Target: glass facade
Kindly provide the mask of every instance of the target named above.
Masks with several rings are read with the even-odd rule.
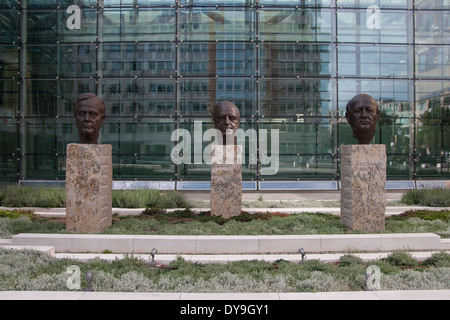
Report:
[[[171,153],[178,141],[173,141],[172,134],[177,128],[192,132],[199,121],[205,131],[213,126],[209,114],[217,101],[232,100],[241,111],[241,127],[245,130],[279,130],[279,171],[269,175],[263,174],[264,161],[243,164],[243,178],[247,181],[296,181],[311,180],[340,181],[340,146],[357,143],[345,118],[345,107],[348,100],[360,92],[370,94],[379,102],[382,113],[374,143],[386,144],[388,180],[450,179],[450,0],[158,0],[0,0],[0,182],[14,182],[24,180],[64,180],[66,145],[79,141],[73,115],[73,103],[80,94],[90,92],[101,96],[107,105],[107,119],[100,136],[100,143],[113,145],[114,180],[209,181],[211,167],[205,163],[173,163]],[[192,139],[192,151],[199,142],[204,148],[210,143]],[[246,157],[252,156],[247,148]]]

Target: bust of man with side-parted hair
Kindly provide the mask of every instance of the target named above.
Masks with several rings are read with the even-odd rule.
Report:
[[[79,140],[81,144],[96,144],[99,137],[100,130],[105,121],[105,105],[102,99],[91,93],[87,93],[80,95],[74,104],[74,114],[79,135]]]

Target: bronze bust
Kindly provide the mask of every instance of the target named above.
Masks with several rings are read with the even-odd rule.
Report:
[[[81,144],[96,144],[99,136],[100,130],[105,121],[105,105],[102,99],[93,94],[87,93],[79,96],[74,105],[74,114],[79,135],[79,140]]]
[[[223,144],[235,144],[235,134],[239,127],[240,121],[240,114],[239,110],[235,104],[228,101],[218,102],[213,111],[213,119],[215,126],[215,128],[221,132],[223,139]]]
[[[377,126],[377,123],[380,117],[380,111],[377,103],[370,95],[364,94],[359,94],[349,101],[346,107],[346,118],[353,131],[353,137],[357,139],[359,144],[370,144],[375,134]]]

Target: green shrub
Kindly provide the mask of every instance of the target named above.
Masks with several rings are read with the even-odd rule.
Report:
[[[421,265],[425,266],[442,267],[450,267],[450,254],[449,254],[445,252],[438,252],[440,253],[435,253],[429,258],[422,262]]]
[[[420,190],[410,190],[405,193],[402,198],[401,202],[408,205],[419,205],[437,207],[446,207],[450,206],[450,189],[422,189]]]
[[[400,251],[396,251],[394,252],[387,256],[389,257],[383,259],[391,265],[394,266],[402,267],[407,266],[416,266],[418,265],[418,261],[412,257],[413,256],[409,253],[404,252]]]

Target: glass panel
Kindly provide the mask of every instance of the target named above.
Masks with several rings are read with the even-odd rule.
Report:
[[[331,11],[326,9],[315,10],[279,9],[262,9],[260,12],[259,25],[260,39],[266,41],[291,41],[302,42],[309,41],[328,42],[332,40],[331,32],[332,18]]]
[[[27,91],[27,104],[26,109],[24,112],[26,116],[51,117],[55,117],[57,113],[57,81],[45,81],[35,80],[31,81],[26,81]]]
[[[444,131],[443,128],[442,119],[437,118],[427,117],[427,113],[425,113],[421,120],[418,121],[417,126],[416,147],[419,155],[434,155],[443,153],[443,135]],[[450,115],[449,115],[447,119],[450,119]]]
[[[174,80],[155,79],[153,80],[146,79],[132,80],[117,80],[104,80],[102,84],[102,96],[104,101],[107,106],[107,115],[118,116],[134,116],[138,117],[143,116],[161,116],[172,115],[174,111],[175,85]]]
[[[431,77],[442,78],[446,78],[450,77],[450,46],[443,47],[439,46],[420,46],[416,48],[416,76],[422,78]]]
[[[383,117],[378,121],[377,130],[374,141],[375,144],[382,144],[386,145],[386,150],[387,154],[394,154],[399,155],[401,154],[408,155],[413,152],[414,146],[414,124],[413,119],[407,118],[399,118]]]
[[[265,76],[274,77],[286,76],[297,77],[307,77],[328,75],[332,75],[332,52],[331,45],[299,44],[301,43],[262,43],[260,46],[260,53],[259,57],[260,65],[260,74]]]
[[[331,4],[331,0],[306,0],[302,1],[294,0],[259,0],[259,4],[265,7],[296,7],[300,6],[311,7],[329,7]]]
[[[262,178],[266,180],[293,180],[333,179],[337,179],[337,164],[334,156],[325,155],[321,156],[303,155],[297,156],[281,155],[279,162],[279,169],[276,175],[261,175]],[[270,164],[261,166],[264,168],[268,168]]]
[[[25,169],[21,174],[21,179],[40,180],[51,180],[55,179],[56,175],[57,165],[57,159],[54,155],[34,154],[30,154],[23,156],[22,161],[24,165]]]
[[[392,155],[387,154],[387,180],[393,180],[410,179],[414,178],[414,164],[413,160],[410,156]]]
[[[96,45],[91,44],[73,44],[69,45],[59,45],[57,48],[59,52],[59,62],[57,65],[57,73],[60,78],[63,77],[69,78],[74,77],[94,77],[96,73],[97,53]]]
[[[174,6],[176,1],[174,0],[104,0],[104,6],[107,7],[117,7],[121,6],[126,7],[131,7],[136,6],[141,7],[156,7],[163,6],[165,7],[170,6]]]
[[[17,116],[18,108],[18,85],[17,81],[9,80],[11,81],[6,81],[0,80],[0,117],[13,117]]]
[[[17,47],[9,46],[0,46],[0,79],[13,79],[18,78],[19,65],[19,52]]]
[[[332,98],[333,92],[331,80],[308,79],[282,80],[277,78],[273,80],[265,80],[261,81],[260,99],[263,105],[262,114],[267,117],[291,117],[295,120],[307,116],[330,116],[332,111]]]
[[[17,147],[18,139],[17,141],[18,135],[18,131],[17,120],[15,119],[4,118],[0,118],[0,154],[13,154],[18,152]]]
[[[361,0],[357,1],[351,0],[337,0],[337,7],[343,7],[368,8],[371,6],[376,6],[380,8],[395,8],[404,9],[412,7],[412,0]]]
[[[170,156],[125,156],[113,155],[113,180],[131,180],[172,180],[175,176],[175,167],[171,162]]]
[[[180,73],[184,76],[250,76],[256,74],[255,65],[255,61],[256,53],[254,44],[249,44],[238,42],[228,42],[226,43],[214,42],[208,43],[196,43],[182,44],[180,50]]]
[[[415,16],[416,20],[415,25],[416,31],[416,42],[426,44],[446,44],[450,43],[450,13],[447,11],[432,11],[434,12],[426,11],[416,11]]]
[[[132,76],[142,77],[145,76],[169,76],[175,74],[175,45],[170,43],[152,43],[148,44],[106,44],[103,46],[102,66],[103,77]]]
[[[13,156],[5,155],[0,154],[0,181],[5,182],[10,182],[17,181],[18,175],[17,176],[18,170],[18,164],[17,157]]]
[[[420,154],[417,160],[416,167],[416,177],[420,179],[423,178],[440,178],[448,176],[447,162],[443,164],[443,158],[439,155],[434,155]]]
[[[103,143],[107,143],[118,147],[113,149],[113,153],[119,153],[123,155],[170,155],[174,144],[171,140],[171,135],[174,129],[174,124],[172,120],[154,119],[119,119],[111,117],[107,119],[101,135]]]
[[[185,79],[180,82],[180,110],[182,115],[189,116],[195,115],[210,118],[213,107],[220,101],[233,101],[239,109],[242,117],[255,115],[256,111],[255,81],[253,79],[231,78],[220,78],[218,79],[195,79],[189,80]]]
[[[57,132],[56,135],[57,143],[56,141],[57,148],[56,153],[58,154],[65,155],[67,148],[67,144],[72,143],[78,143],[79,141],[78,134],[78,130],[76,126],[75,120],[72,116],[72,118],[58,119],[56,124],[56,128]],[[103,141],[102,137],[105,131],[103,127],[100,134],[99,142]]]
[[[449,9],[450,7],[450,1],[448,0],[415,0],[415,7],[419,9]]]
[[[284,119],[273,119],[269,122],[265,121],[261,123],[261,129],[274,130],[279,130],[279,138],[280,154],[331,154],[335,152],[335,144],[334,139],[336,127],[331,124],[329,119],[309,118],[300,118],[297,122],[289,121],[284,121]]]
[[[408,51],[412,51],[412,48],[407,46],[390,46],[368,45],[338,45],[338,52],[339,62],[338,64],[339,76],[375,77],[387,77],[398,78],[411,77],[412,71]]]
[[[176,24],[175,10],[163,9],[150,10],[146,9],[137,9],[115,9],[117,10],[107,9],[103,9],[103,41],[147,41],[150,39],[153,41],[171,41],[175,40]]]
[[[374,99],[378,101],[381,113],[384,115],[390,115],[398,117],[413,117],[413,105],[414,97],[413,82],[411,81],[395,79],[390,80],[367,80],[345,79],[343,80],[339,80],[338,88],[339,94],[339,99],[338,103],[339,107],[339,114],[344,116],[347,103],[357,94],[364,93],[371,95]]]
[[[18,42],[19,33],[20,27],[19,29],[20,18],[18,10],[14,10],[2,9],[0,13],[0,44],[4,45],[5,44],[12,44]]]
[[[40,11],[27,11],[27,43],[51,43],[55,44],[59,40],[58,27],[61,23],[61,21],[56,10],[51,11],[47,10]]]
[[[40,154],[49,154],[54,155],[56,150],[55,140],[56,140],[55,119],[35,119],[29,118],[25,120],[24,134],[25,136],[25,144],[24,153],[29,154],[39,153]]]
[[[416,81],[416,112],[418,117],[449,117],[448,113],[448,109],[450,104],[450,81]]]
[[[180,20],[179,30],[182,41],[214,41],[218,40],[235,41],[250,40],[254,38],[255,28],[255,23],[254,10],[242,9],[230,9],[224,10],[205,8],[202,9],[198,8],[195,9],[188,7],[181,9],[179,18]]]
[[[223,0],[219,1],[209,0],[183,0],[181,1],[184,5],[189,6],[241,6],[249,6],[254,5],[256,1],[254,0]]]
[[[3,7],[6,8],[17,7],[18,5],[18,0],[0,0],[0,7],[3,8]]]
[[[371,18],[371,14],[364,10],[341,10],[337,12],[338,36],[338,42],[345,42],[390,43],[412,43],[412,22],[411,17],[404,11],[394,11],[384,10],[380,12],[379,18]]]

